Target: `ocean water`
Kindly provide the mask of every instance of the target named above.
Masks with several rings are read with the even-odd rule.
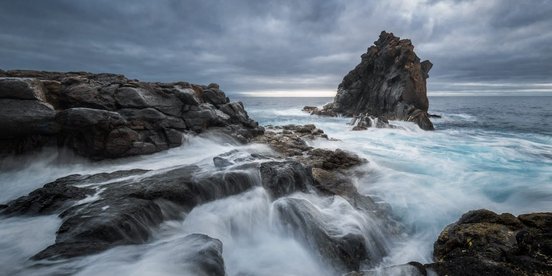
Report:
[[[322,106],[333,98],[241,98],[250,115],[264,125],[301,124],[311,123],[324,130],[329,136],[341,140],[337,142],[317,141],[312,144],[318,147],[345,149],[356,153],[369,160],[369,164],[365,166],[366,175],[356,181],[357,187],[361,193],[373,196],[391,205],[392,211],[408,229],[405,239],[397,243],[385,260],[382,266],[404,263],[410,261],[431,262],[433,242],[445,226],[455,221],[464,213],[470,210],[484,208],[497,212],[509,212],[515,214],[539,211],[552,211],[552,97],[430,97],[430,114],[440,114],[443,118],[432,118],[436,131],[423,131],[411,122],[393,122],[395,129],[381,129],[371,128],[365,131],[351,131],[348,118],[331,118],[307,115],[300,109],[306,105]]]
[[[308,203],[325,224],[340,235],[357,231],[366,236],[367,241],[380,240],[386,250],[378,263],[364,268],[373,269],[414,261],[431,262],[433,243],[442,229],[468,210],[485,208],[498,212],[520,213],[552,210],[552,97],[430,97],[430,113],[439,114],[443,118],[433,119],[436,131],[423,131],[410,122],[392,122],[397,128],[351,131],[350,119],[312,116],[300,110],[306,105],[322,105],[333,100],[329,98],[260,98],[230,97],[242,101],[250,116],[264,125],[277,125],[314,123],[337,141],[317,140],[310,142],[313,146],[332,149],[339,148],[356,153],[370,161],[359,169],[366,172],[353,180],[359,191],[389,205],[393,214],[405,228],[399,237],[388,235],[379,226],[377,219],[358,211],[341,198],[327,198],[297,193],[271,203],[265,190],[259,186],[241,194],[200,205],[177,220],[169,221],[154,229],[151,241],[141,245],[120,246],[96,255],[54,262],[28,260],[32,256],[55,241],[55,233],[62,221],[56,216],[0,218],[0,275],[190,275],[185,259],[187,254],[198,246],[182,239],[190,233],[202,233],[221,240],[227,275],[332,275],[331,268],[317,257],[308,243],[285,230],[275,209],[285,205],[287,200],[300,200]],[[189,137],[183,146],[151,155],[98,162],[90,162],[66,152],[46,150],[39,154],[0,161],[0,204],[23,195],[59,177],[74,173],[86,174],[136,168],[159,169],[194,163],[206,170],[213,170],[212,157],[235,149],[247,153],[266,153],[272,151],[265,145],[240,145],[226,138],[207,133],[199,136]],[[259,176],[252,173],[251,178],[258,180]]]

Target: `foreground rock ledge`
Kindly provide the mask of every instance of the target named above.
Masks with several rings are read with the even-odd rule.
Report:
[[[508,213],[498,214],[488,210],[481,209],[467,212],[456,222],[446,227],[441,233],[434,245],[434,263],[424,265],[416,262],[372,270],[357,271],[346,274],[348,276],[403,275],[420,275],[477,276],[483,275],[496,276],[527,276],[532,275],[545,276],[552,275],[552,213],[533,213],[516,216]]]
[[[76,72],[65,73],[15,70],[17,71],[0,71],[0,156],[13,153],[20,153],[47,145],[69,147],[79,154],[95,159],[112,158],[153,153],[181,145],[185,133],[197,133],[210,129],[218,129],[245,143],[265,130],[251,119],[240,102],[230,102],[217,84],[202,85],[190,84],[186,82],[164,83],[151,83],[128,79],[123,75]]]
[[[427,266],[441,275],[552,275],[552,213],[538,213],[524,214],[517,217],[507,213],[499,215],[489,210],[475,210],[464,214],[457,222],[446,227],[442,232],[434,245],[434,255],[436,262]]]
[[[383,31],[376,42],[361,57],[361,63],[346,75],[338,86],[338,90],[333,102],[320,109],[308,106],[303,109],[312,114],[330,116],[340,115],[360,118],[355,122],[358,130],[376,126],[372,123],[376,117],[381,123],[390,120],[401,120],[414,122],[423,129],[430,130],[434,128],[432,123],[429,119],[428,111],[429,103],[426,92],[426,80],[429,76],[428,73],[432,67],[432,63],[427,60],[422,62],[414,52],[414,47],[409,39],[401,39],[390,33]]]

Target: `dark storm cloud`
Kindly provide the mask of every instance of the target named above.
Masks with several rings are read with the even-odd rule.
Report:
[[[359,57],[383,30],[393,31],[398,36],[412,38],[421,59],[431,59],[435,65],[429,82],[430,92],[437,94],[450,93],[538,93],[552,90],[552,31],[552,1],[500,1],[478,0],[456,1],[277,1],[101,1],[68,0],[38,1],[1,1],[0,6],[0,68],[5,69],[78,70],[123,73],[133,78],[161,81],[185,80],[198,83],[218,82],[227,92],[278,90],[317,90],[334,91],[343,76],[359,62]]]

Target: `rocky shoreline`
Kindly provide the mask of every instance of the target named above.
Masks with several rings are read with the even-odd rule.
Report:
[[[198,85],[185,82],[167,83],[151,83],[127,79],[124,75],[106,74],[95,74],[83,72],[70,72],[66,73],[16,70],[0,72],[0,157],[13,153],[22,153],[46,146],[68,147],[79,154],[96,160],[154,153],[181,145],[186,134],[195,134],[210,130],[216,130],[232,136],[243,143],[264,132],[263,128],[249,118],[242,104],[238,102],[231,102],[217,84]]]
[[[409,275],[513,275],[550,275],[552,250],[552,213],[539,213],[516,216],[509,214],[498,215],[488,210],[469,211],[457,222],[445,228],[435,243],[434,263],[422,264],[415,262],[374,271],[361,269],[372,263],[378,263],[386,253],[386,245],[380,243],[385,239],[374,232],[369,243],[360,235],[350,234],[343,236],[330,234],[328,226],[309,202],[287,196],[294,193],[313,194],[335,200],[342,198],[359,211],[369,213],[380,231],[399,237],[402,230],[401,224],[390,215],[389,207],[375,202],[372,198],[359,194],[351,180],[351,175],[364,173],[357,168],[367,161],[350,152],[314,148],[308,144],[313,139],[331,139],[313,125],[288,125],[284,126],[267,126],[265,133],[253,141],[269,145],[275,151],[272,155],[252,154],[235,150],[213,157],[213,166],[219,170],[207,171],[193,164],[165,170],[130,170],[90,175],[72,175],[58,179],[27,195],[0,206],[3,217],[57,214],[63,221],[57,233],[56,242],[35,255],[34,260],[56,260],[95,254],[120,245],[145,243],[151,239],[151,231],[164,221],[178,218],[182,212],[188,212],[198,205],[244,192],[260,185],[265,189],[274,205],[274,211],[291,233],[320,255],[321,261],[332,264],[335,274],[360,275],[373,275],[405,273]],[[190,255],[190,265],[196,271],[210,275],[225,275],[224,260],[222,256],[223,242],[205,235],[193,234],[185,238],[202,245],[203,251]]]
[[[283,231],[314,252],[316,258],[330,267],[336,275],[552,275],[552,213],[535,213],[516,216],[484,210],[470,211],[444,229],[434,245],[434,262],[426,264],[415,262],[372,270],[389,252],[388,239],[400,239],[405,227],[393,216],[389,206],[358,192],[353,176],[367,174],[363,167],[368,161],[351,152],[312,147],[314,140],[334,140],[314,125],[261,126],[249,117],[242,103],[230,101],[217,84],[199,85],[184,82],[154,83],[131,80],[121,75],[62,72],[17,71],[0,71],[0,157],[29,152],[45,147],[69,148],[79,155],[95,160],[150,154],[178,146],[186,147],[186,137],[209,131],[227,136],[237,143],[261,144],[270,149],[268,153],[250,152],[237,149],[215,156],[207,168],[195,163],[151,170],[134,169],[88,174],[73,174],[52,181],[24,196],[0,204],[0,218],[57,215],[62,221],[56,233],[55,242],[34,255],[32,261],[60,261],[101,253],[118,246],[149,243],[153,238],[152,232],[167,220],[180,220],[200,205],[260,188],[265,192],[271,205],[271,216],[277,218]],[[382,31],[379,39],[362,57],[362,62],[343,79],[334,102],[322,108],[304,107],[309,113],[324,116],[353,116],[354,131],[369,127],[388,127],[388,120],[412,121],[426,131],[434,128],[429,118],[425,82],[432,65],[429,61],[420,62],[410,41]],[[179,242],[194,245],[179,261],[197,275],[226,275],[222,241],[203,234],[189,234]],[[371,228],[340,231],[331,222],[336,220],[307,199],[308,195],[321,198],[325,204],[337,204],[360,216]]]

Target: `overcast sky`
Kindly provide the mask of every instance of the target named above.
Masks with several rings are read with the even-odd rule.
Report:
[[[405,1],[369,1],[365,0],[331,1],[308,0],[286,1],[220,1],[134,0],[130,1],[96,0],[34,1],[0,1],[0,69],[31,69],[65,71],[71,70],[120,73],[146,81],[172,81],[181,80],[204,84],[217,81],[227,93],[251,92],[304,94],[309,91],[333,94],[344,75],[359,63],[361,54],[375,41],[383,29],[403,38],[411,38],[419,58],[431,60],[434,65],[428,81],[430,95],[457,94],[552,93],[552,0],[477,0],[455,1],[419,0]]]

